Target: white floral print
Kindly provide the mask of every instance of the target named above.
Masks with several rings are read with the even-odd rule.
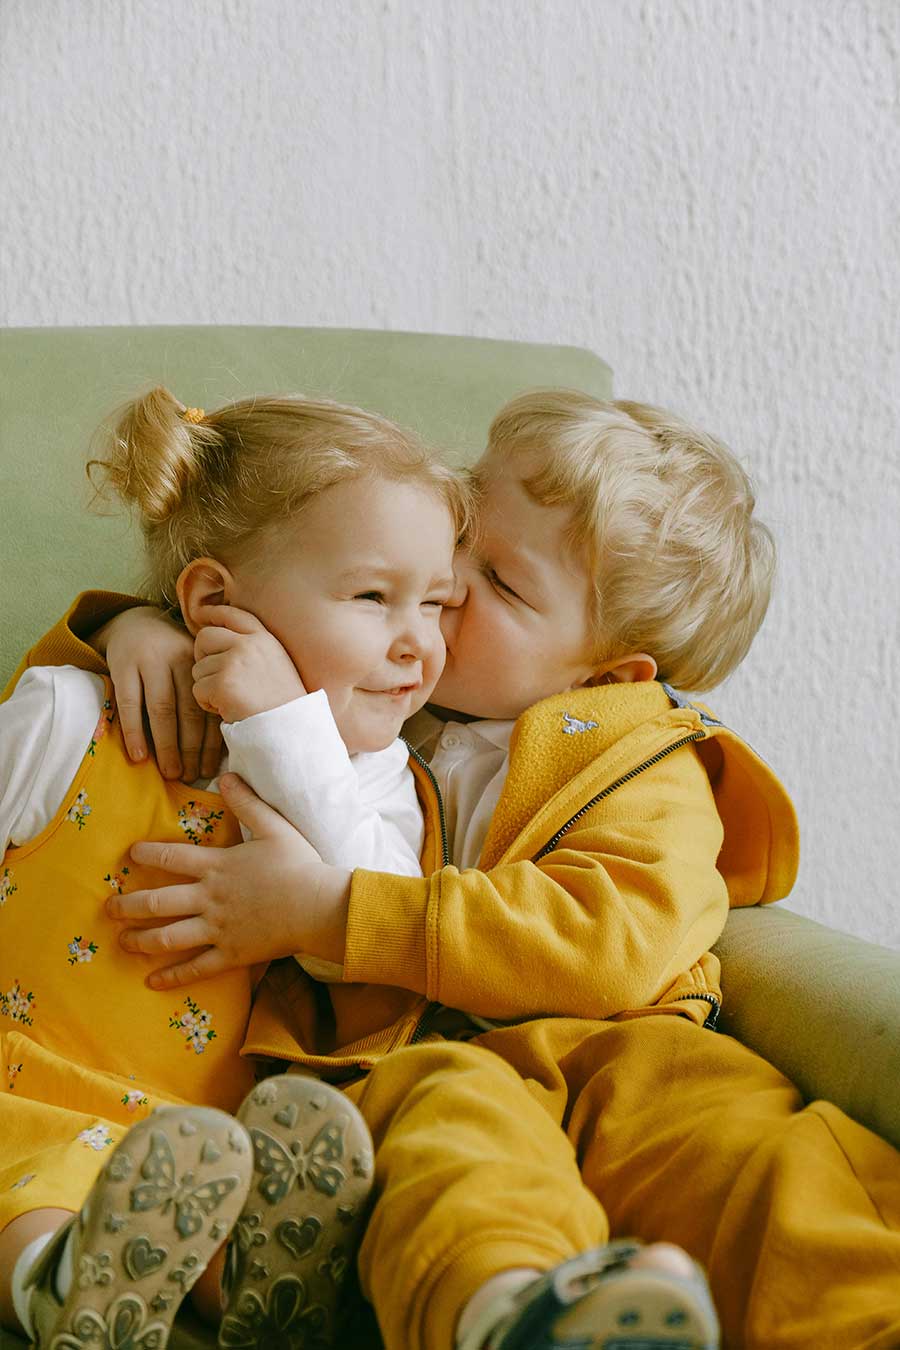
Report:
[[[214,831],[216,822],[223,818],[223,812],[201,807],[197,802],[192,800],[179,810],[179,826],[190,840],[195,844],[199,844],[203,836],[208,836]]]
[[[98,950],[98,945],[77,934],[67,947],[69,953],[68,964],[73,965],[92,961]]]
[[[25,992],[17,978],[10,990],[0,993],[0,1014],[24,1025],[33,1025],[32,1013],[36,1002],[34,993],[30,991]]]
[[[11,868],[5,868],[0,876],[0,907],[2,907],[6,902],[18,889],[17,885],[13,882],[13,874]]]
[[[169,1020],[169,1027],[178,1031],[185,1037],[185,1049],[193,1049],[196,1054],[202,1054],[210,1041],[216,1037],[216,1032],[211,1028],[212,1016],[207,1010],[201,1009],[188,995],[185,999],[188,1011],[181,1013],[177,1008]]]
[[[98,1152],[112,1145],[113,1140],[104,1124],[82,1130],[76,1138],[86,1146]]]
[[[87,794],[85,789],[81,789],[66,814],[66,819],[76,824],[79,830],[83,829],[92,810],[88,802]]]

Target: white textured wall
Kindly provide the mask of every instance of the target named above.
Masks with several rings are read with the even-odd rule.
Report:
[[[794,905],[815,918],[900,947],[898,792],[900,396],[898,83],[900,79],[900,4],[892,0],[247,0],[1,0],[0,323],[19,325],[245,322],[403,328],[584,344],[613,364],[619,393],[665,403],[721,432],[756,472],[763,510],[781,538],[781,587],[754,653],[714,702],[780,770],[798,800],[806,847]]]

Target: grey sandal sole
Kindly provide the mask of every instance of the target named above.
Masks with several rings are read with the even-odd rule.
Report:
[[[717,1350],[719,1343],[718,1322],[702,1269],[695,1265],[693,1276],[682,1277],[664,1269],[631,1263],[640,1248],[636,1244],[620,1241],[576,1257],[553,1270],[526,1293],[519,1316],[498,1342],[499,1350]]]
[[[373,1177],[372,1145],[368,1129],[356,1106],[333,1087],[302,1075],[289,1074],[264,1080],[248,1096],[237,1114],[253,1143],[254,1173],[247,1201],[235,1227],[227,1258],[225,1285],[228,1299],[217,1342],[225,1350],[265,1350],[274,1345],[334,1345],[341,1312],[341,1293],[355,1266],[356,1250],[366,1216],[366,1204]]]
[[[31,1305],[37,1344],[44,1350],[79,1350],[82,1346],[139,1347],[143,1350],[164,1350],[180,1303],[228,1235],[241,1209],[252,1173],[252,1150],[245,1130],[230,1116],[209,1107],[160,1108],[132,1128],[110,1157],[80,1213],[56,1235],[38,1260],[29,1281],[34,1287]],[[54,1292],[53,1278],[62,1248],[74,1227],[73,1284],[62,1300]]]

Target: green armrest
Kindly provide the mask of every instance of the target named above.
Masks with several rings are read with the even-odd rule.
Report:
[[[722,962],[724,1004],[719,1025],[779,1068],[810,1099],[827,1099],[900,1149],[900,953],[848,936],[780,907],[734,910],[715,949]]]

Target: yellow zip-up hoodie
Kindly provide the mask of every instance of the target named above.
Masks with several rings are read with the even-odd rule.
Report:
[[[691,703],[658,682],[594,686],[547,698],[520,716],[511,739],[509,770],[476,870],[447,867],[440,798],[426,766],[413,760],[427,827],[421,879],[356,870],[352,878],[342,984],[323,986],[312,980],[291,960],[272,963],[258,991],[243,1052],[297,1062],[326,1074],[370,1065],[393,1048],[435,1035],[447,1026],[447,1007],[493,1021],[520,1021],[551,1014],[598,1019],[670,1012],[713,1023],[721,1001],[718,960],[708,951],[722,931],[729,907],[776,901],[791,891],[800,855],[796,814],[783,786],[764,762],[700,703]],[[125,598],[88,592],[26,657],[22,665],[66,662],[103,671],[101,658],[78,640],[125,607]]]

